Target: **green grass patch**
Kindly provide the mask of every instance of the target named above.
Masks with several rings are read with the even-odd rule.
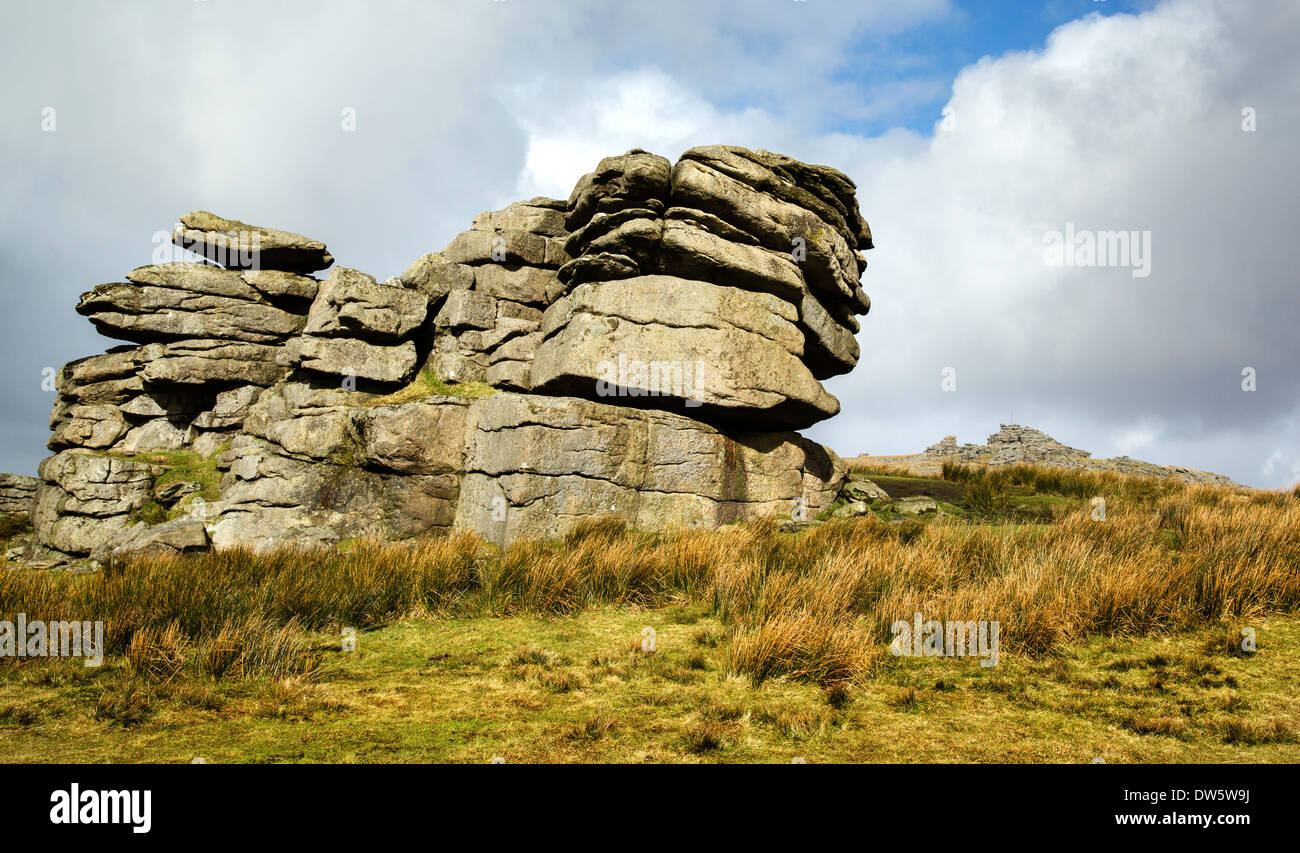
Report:
[[[148,524],[157,524],[183,516],[190,511],[196,501],[216,501],[221,497],[219,489],[221,474],[217,467],[217,455],[229,447],[227,443],[219,447],[216,453],[206,457],[191,451],[147,452],[132,454],[111,454],[120,457],[157,466],[162,471],[153,479],[153,492],[156,494],[166,487],[179,483],[197,483],[200,489],[184,496],[169,508],[156,501],[149,501],[132,514],[133,521],[142,521]]]
[[[447,383],[440,380],[432,370],[422,370],[413,381],[405,387],[390,394],[374,398],[366,402],[366,406],[392,405],[413,402],[436,396],[449,396],[467,399],[478,399],[497,393],[497,389],[483,382]]]
[[[1266,643],[1257,654],[1241,658],[1207,654],[1208,629],[1157,637],[1103,636],[1063,648],[1047,660],[1006,655],[997,667],[982,668],[973,660],[890,657],[868,682],[829,690],[785,678],[756,684],[727,670],[730,636],[713,616],[683,625],[677,605],[658,609],[598,608],[562,620],[526,616],[404,621],[358,635],[354,651],[344,651],[337,632],[310,635],[322,661],[310,677],[289,675],[268,680],[221,678],[185,671],[169,679],[149,678],[116,659],[95,670],[68,659],[0,666],[0,757],[9,762],[190,762],[198,756],[210,763],[398,762],[515,763],[552,762],[675,763],[907,762],[1122,763],[1293,763],[1300,760],[1300,700],[1293,688],[1300,665],[1286,650],[1300,643],[1300,616],[1274,617],[1259,625]],[[656,652],[640,652],[642,630],[656,629]]]

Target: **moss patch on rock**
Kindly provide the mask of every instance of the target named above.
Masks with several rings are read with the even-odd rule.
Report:
[[[482,382],[473,382],[449,384],[439,379],[433,371],[425,369],[421,371],[413,381],[405,387],[390,394],[374,398],[366,402],[366,406],[393,405],[414,402],[434,396],[450,396],[468,399],[477,399],[497,393],[497,389]]]
[[[169,507],[156,500],[150,500],[131,514],[132,522],[142,521],[151,525],[175,519],[190,512],[196,501],[214,501],[219,499],[221,473],[216,466],[219,452],[228,448],[228,443],[218,448],[218,453],[206,457],[188,450],[144,452],[133,454],[110,454],[119,457],[149,464],[158,472],[154,477],[151,490],[155,495],[168,486],[180,483],[198,483],[201,489],[185,495]]]

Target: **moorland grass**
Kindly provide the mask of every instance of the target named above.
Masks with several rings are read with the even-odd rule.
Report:
[[[317,659],[303,632],[374,628],[405,618],[557,617],[599,607],[660,608],[675,604],[705,604],[723,627],[726,668],[757,683],[779,677],[808,681],[829,690],[868,679],[885,657],[892,623],[920,611],[928,620],[999,620],[1004,651],[1038,657],[1094,634],[1131,635],[1187,630],[1295,610],[1300,601],[1300,494],[1187,485],[1104,472],[1060,471],[1014,466],[983,473],[946,467],[946,476],[979,488],[979,499],[995,507],[1012,486],[1077,497],[1104,496],[1108,502],[1104,521],[1086,509],[1066,513],[1050,525],[968,524],[954,518],[890,523],[875,516],[828,522],[798,534],[783,533],[775,521],[654,533],[631,530],[616,518],[592,519],[559,541],[524,540],[500,551],[465,533],[403,543],[359,542],[347,549],[226,550],[188,557],[139,557],[88,575],[15,570],[0,572],[0,618],[104,620],[107,655],[125,655],[133,670],[157,681],[195,670],[213,677],[309,674]]]

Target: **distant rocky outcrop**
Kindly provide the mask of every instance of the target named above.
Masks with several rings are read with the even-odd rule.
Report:
[[[901,465],[919,474],[937,474],[943,462],[955,462],[994,465],[1028,464],[1084,470],[1109,470],[1127,474],[1163,477],[1176,477],[1186,482],[1234,486],[1238,485],[1225,476],[1176,466],[1166,466],[1120,456],[1113,459],[1094,459],[1089,452],[1064,445],[1042,431],[1015,424],[1003,424],[998,431],[990,435],[985,445],[957,444],[955,436],[947,436],[918,454],[893,456],[859,456],[847,460],[849,464]]]
[[[834,169],[728,145],[690,149],[676,163],[639,149],[602,160],[565,201],[539,197],[475,217],[469,229],[387,281],[338,266],[322,241],[197,211],[182,216],[172,241],[203,260],[144,266],[84,294],[76,308],[104,334],[128,343],[69,364],[58,373],[49,447],[32,503],[32,560],[104,559],[132,551],[189,552],[203,548],[335,542],[360,535],[399,539],[460,527],[502,544],[524,535],[560,536],[579,518],[614,514],[639,527],[714,525],[764,514],[815,513],[833,501],[847,470],[836,454],[791,432],[838,413],[839,403],[820,382],[856,366],[858,319],[871,305],[859,282],[872,235],[858,208],[853,181]]]
[[[985,445],[965,444],[958,446],[954,436],[948,436],[923,452],[927,455],[962,461],[978,461],[993,465],[1015,464],[1019,463],[1059,465],[1069,463],[1080,463],[1091,457],[1089,452],[1066,446],[1039,430],[1014,424],[1002,424],[999,431],[990,435]]]

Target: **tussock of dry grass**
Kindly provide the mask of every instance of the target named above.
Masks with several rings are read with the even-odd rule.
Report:
[[[860,474],[864,476],[890,476],[905,477],[912,476],[911,470],[905,465],[892,464],[880,462],[860,462],[854,461],[849,468],[853,474]]]
[[[378,626],[407,616],[564,615],[595,606],[659,607],[702,602],[728,627],[725,633],[701,632],[696,641],[704,648],[727,643],[727,666],[757,682],[778,677],[805,679],[836,691],[863,679],[886,658],[891,624],[920,612],[929,620],[998,620],[1003,652],[1037,655],[1092,633],[1140,634],[1247,620],[1300,605],[1300,495],[1188,486],[1115,474],[1030,468],[949,468],[947,475],[998,491],[1009,482],[1048,492],[1107,499],[1107,520],[1095,522],[1087,511],[1069,514],[1050,526],[970,525],[945,521],[890,523],[873,517],[831,522],[799,535],[782,534],[773,522],[653,534],[628,530],[618,521],[599,519],[583,525],[559,542],[525,541],[499,553],[466,534],[402,544],[362,543],[348,550],[225,551],[187,558],[144,557],[89,577],[33,572],[0,572],[0,618],[104,619],[108,654],[125,654],[142,679],[164,680],[186,665],[212,676],[265,674],[282,678],[310,671],[312,654],[301,632]],[[551,690],[571,689],[566,675],[550,675]],[[697,678],[699,671],[685,667],[664,677]],[[716,732],[704,732],[695,747],[708,750]]]
[[[972,465],[949,461],[942,464],[942,476],[946,480],[990,487],[996,492],[1008,486],[1028,486],[1039,492],[1078,498],[1089,498],[1100,496],[1149,500],[1165,495],[1180,494],[1199,488],[1216,492],[1227,491],[1216,487],[1193,487],[1175,479],[1134,475],[1105,470],[1082,470],[1025,464],[1000,466]]]

